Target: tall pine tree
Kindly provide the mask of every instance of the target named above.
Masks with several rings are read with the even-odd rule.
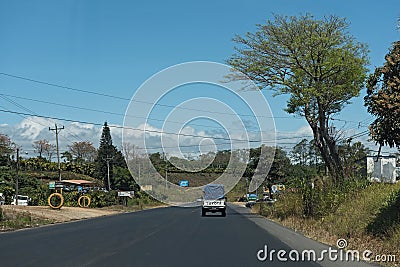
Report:
[[[113,169],[115,158],[118,153],[117,148],[113,144],[109,126],[106,121],[104,124],[102,133],[100,141],[100,148],[99,146],[97,157],[95,161],[96,163],[96,178],[104,181],[104,184],[107,189],[109,188],[114,189],[115,181],[113,174]],[[108,170],[107,161],[109,165],[110,186],[108,182]]]

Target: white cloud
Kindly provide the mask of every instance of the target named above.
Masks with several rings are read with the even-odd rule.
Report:
[[[201,129],[199,130],[189,126],[184,127],[180,133],[162,133],[162,129],[149,124],[141,124],[133,129],[127,128],[124,131],[120,125],[109,125],[110,127],[114,145],[121,149],[123,148],[122,141],[122,134],[124,134],[123,142],[133,144],[142,149],[146,147],[148,153],[161,152],[165,152],[170,156],[175,156],[184,157],[188,155],[195,156],[202,152],[215,151],[215,145],[220,149],[231,149],[231,142],[224,132],[214,131],[211,129]],[[21,146],[24,151],[29,152],[30,155],[34,154],[32,145],[34,141],[45,139],[55,145],[55,135],[54,131],[49,131],[49,127],[54,128],[55,121],[48,119],[36,117],[28,117],[23,119],[20,123],[14,125],[4,124],[0,124],[0,133],[8,135],[12,141]],[[76,122],[66,123],[56,122],[60,127],[64,126],[64,129],[60,131],[59,142],[61,151],[65,151],[68,145],[78,141],[88,141],[98,148],[102,131],[102,127],[91,124],[87,124]],[[312,137],[312,132],[309,126],[303,126],[296,131],[290,132],[274,132],[263,133],[262,139],[264,144],[269,145],[274,145],[274,136],[276,139],[276,144],[282,147],[288,151],[296,144],[305,138],[311,141]],[[236,140],[261,140],[261,133],[254,132],[230,131],[230,138]],[[262,143],[252,143],[233,141],[233,148],[243,148],[259,146]],[[373,150],[378,150],[378,146],[373,143],[368,141],[368,136],[366,135],[352,141],[360,141]],[[356,134],[360,131],[350,130],[343,133],[343,138]],[[391,149],[384,147],[382,151],[385,153],[397,151],[395,149]]]
[[[33,116],[25,118],[19,123],[14,125],[4,124],[0,125],[0,133],[8,135],[14,143],[22,147],[22,151],[29,152],[29,156],[34,155],[33,144],[36,141],[46,139],[52,144],[55,144],[55,132],[49,130],[49,127],[53,129],[55,128],[55,122],[60,128],[64,125],[64,129],[60,130],[59,135],[59,143],[61,151],[65,151],[68,145],[78,141],[88,141],[93,143],[96,148],[98,146],[101,134],[101,127],[97,126],[73,122],[67,124],[48,119]],[[120,138],[116,139],[120,141]]]

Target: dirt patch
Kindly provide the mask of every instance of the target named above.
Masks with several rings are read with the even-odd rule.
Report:
[[[4,213],[29,213],[32,217],[39,218],[44,220],[48,220],[55,223],[65,222],[69,221],[85,219],[103,216],[121,213],[121,211],[105,209],[86,208],[74,207],[63,207],[58,210],[54,210],[47,206],[21,206],[3,205],[2,208]]]

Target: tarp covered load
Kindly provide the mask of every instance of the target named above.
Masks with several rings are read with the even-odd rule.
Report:
[[[224,198],[225,194],[224,189],[224,185],[222,184],[209,184],[203,187],[204,199],[207,200],[213,200],[220,199]]]

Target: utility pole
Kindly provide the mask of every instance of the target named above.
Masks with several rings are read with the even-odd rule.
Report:
[[[55,131],[56,137],[56,146],[57,152],[58,168],[58,173],[59,181],[61,181],[61,174],[60,157],[59,148],[58,135],[61,130],[65,128],[64,127],[63,125],[62,128],[59,128],[56,123],[54,128],[53,129],[49,127],[50,132],[51,131]]]
[[[165,191],[167,190],[168,180],[168,163],[167,154],[165,153],[163,153],[163,155],[165,162]]]
[[[168,169],[166,168],[168,168],[166,164],[165,174],[165,178],[166,182],[165,185],[165,189],[167,189],[168,179]]]
[[[138,176],[138,182],[140,188],[140,183],[141,169],[141,162],[139,161]]]
[[[19,189],[19,152],[20,148],[17,147],[16,150],[17,154],[16,165],[16,176],[15,193],[15,201],[16,201],[15,203],[18,207],[18,197],[19,191],[18,193]]]
[[[110,161],[114,158],[112,157],[108,157],[108,156],[105,158],[102,159],[105,160],[107,164],[107,177],[108,187],[108,191],[111,191],[110,180]]]
[[[248,193],[249,195],[248,190],[248,177],[246,177],[246,193],[245,191],[246,195],[245,194],[247,200],[248,197]]]

